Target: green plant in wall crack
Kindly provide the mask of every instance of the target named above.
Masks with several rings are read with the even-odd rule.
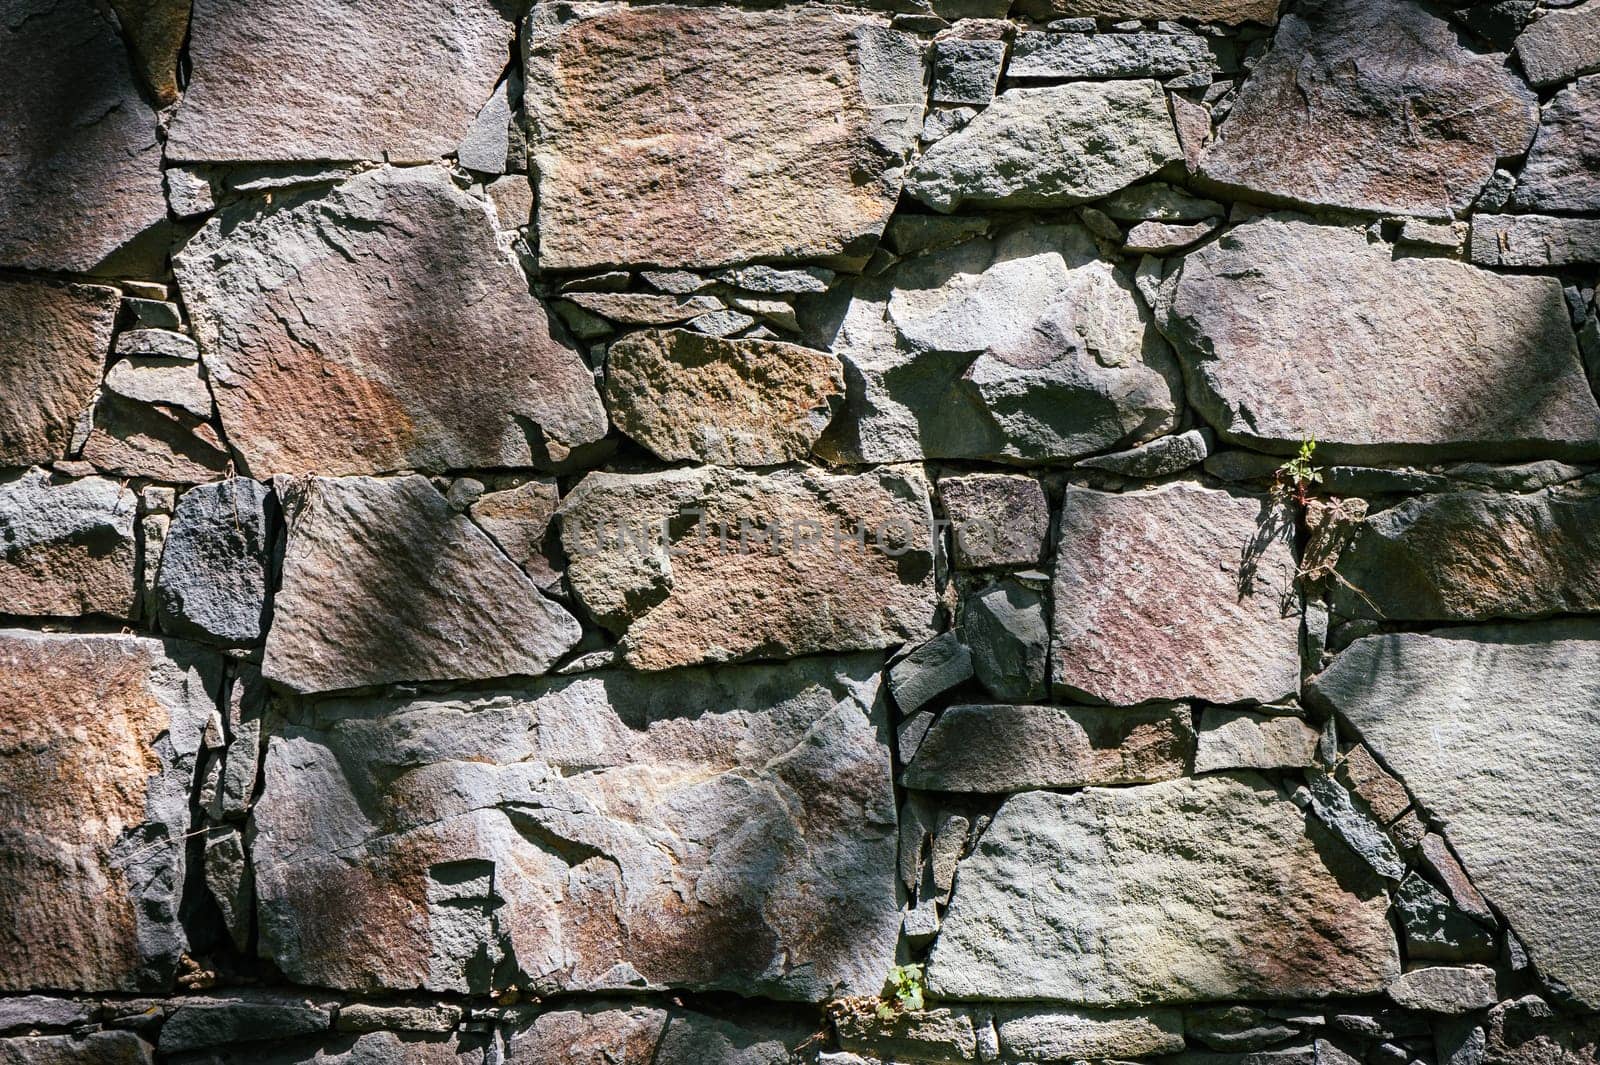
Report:
[[[1317,444],[1315,437],[1302,441],[1298,454],[1281,465],[1275,473],[1273,493],[1281,499],[1292,500],[1303,509],[1308,504],[1311,487],[1323,482],[1323,471],[1314,463]]]
[[[925,1004],[924,985],[924,966],[920,964],[897,965],[890,970],[885,990],[882,994],[876,1010],[878,1017],[883,1020],[891,1020],[899,1014],[923,1009]]]

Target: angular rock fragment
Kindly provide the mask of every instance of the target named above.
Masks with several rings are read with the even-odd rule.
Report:
[[[1097,34],[1024,32],[1017,35],[1007,75],[1016,79],[1170,78],[1211,68],[1213,60],[1205,38],[1194,34],[1136,33]]]
[[[1403,934],[1407,957],[1411,959],[1450,962],[1476,961],[1492,963],[1497,953],[1497,944],[1492,928],[1474,920],[1452,906],[1444,894],[1415,873],[1411,873],[1402,882],[1396,892],[1396,910]]]
[[[162,184],[162,147],[157,138],[157,118],[139,91],[126,48],[109,13],[91,0],[6,0],[0,47],[11,61],[0,94],[0,197],[0,267],[85,273],[142,236],[161,240],[168,210]]]
[[[1296,1027],[1271,1019],[1265,1009],[1243,1005],[1198,1008],[1186,1011],[1184,1017],[1184,1033],[1212,1050],[1226,1052],[1255,1052],[1286,1042],[1300,1034]]]
[[[144,79],[158,105],[164,108],[176,102],[179,94],[178,71],[180,52],[188,34],[192,0],[111,0],[111,4],[139,62]]]
[[[973,676],[972,657],[955,632],[946,632],[918,647],[888,670],[888,681],[897,708],[903,716],[912,714],[923,705],[944,692],[968,680]],[[902,751],[902,758],[909,761],[912,756]]]
[[[176,643],[138,637],[37,634],[13,630],[0,633],[0,849],[7,904],[0,912],[0,991],[46,988],[91,991],[169,990],[188,941],[179,920],[191,791],[203,729],[214,711],[222,671],[217,660]]]
[[[619,635],[624,660],[634,668],[653,670],[705,661],[724,661],[879,648],[928,638],[934,613],[934,554],[928,486],[920,470],[887,468],[857,475],[833,475],[806,469],[759,475],[728,468],[702,467],[635,475],[600,473],[589,474],[562,502],[562,543],[569,560],[567,576],[579,601],[597,621]]]
[[[71,445],[74,426],[92,401],[110,343],[119,297],[116,289],[85,285],[58,287],[32,283],[0,282],[0,377],[7,385],[0,393],[0,466],[22,466],[64,459]]]
[[[549,524],[559,505],[559,489],[553,478],[531,478],[521,485],[485,493],[470,505],[468,514],[510,558],[541,586],[556,578],[557,572],[545,552],[545,541]]]
[[[212,398],[206,383],[200,374],[198,364],[192,361],[137,357],[118,360],[106,375],[104,386],[107,392],[134,402],[151,403],[172,407],[199,419],[208,419],[212,412]]]
[[[1470,252],[1472,262],[1487,266],[1541,268],[1600,262],[1600,220],[1556,217],[1539,215],[1499,215],[1477,214],[1472,221]]]
[[[235,646],[255,644],[262,638],[270,577],[270,555],[278,506],[268,486],[245,479],[232,480],[190,489],[181,496],[164,546],[155,590],[162,630],[173,634]]]
[[[274,992],[241,991],[183,1000],[162,1025],[159,1046],[162,1052],[168,1054],[266,1039],[279,1040],[326,1030],[332,1027],[332,1011],[328,1006],[293,995]]]
[[[1179,472],[1200,464],[1209,456],[1214,445],[1214,440],[1209,430],[1197,429],[1173,436],[1162,437],[1130,450],[1083,459],[1075,464],[1078,468],[1100,470],[1126,477],[1155,478]]]
[[[1600,68],[1600,7],[1590,1],[1562,10],[1550,10],[1526,28],[1516,41],[1516,55],[1531,82],[1540,87],[1556,84]]]
[[[197,361],[199,357],[198,348],[194,340],[187,335],[163,328],[125,330],[117,335],[115,353],[120,356],[142,356]]]
[[[992,207],[1064,207],[1106,196],[1149,175],[1182,156],[1161,85],[1151,80],[1082,83],[1007,90],[961,130],[937,142],[923,156],[907,178],[907,193],[946,214],[965,204]]]
[[[1594,454],[1600,434],[1600,410],[1583,376],[1563,292],[1555,278],[1503,276],[1442,258],[1394,258],[1388,246],[1370,244],[1363,231],[1271,217],[1240,226],[1185,259],[1165,328],[1184,363],[1190,396],[1207,420],[1224,435],[1275,452],[1292,453],[1308,435],[1318,440],[1318,457],[1346,461],[1421,461],[1436,457],[1513,458],[1534,455]]]
[[[1460,491],[1414,498],[1366,519],[1339,561],[1333,607],[1346,616],[1393,620],[1471,621],[1498,618],[1525,618],[1600,610],[1600,576],[1592,561],[1600,551],[1600,498],[1547,490],[1523,495]]]
[[[981,238],[904,262],[882,277],[858,281],[832,347],[846,365],[847,405],[819,443],[819,454],[844,462],[894,462],[938,458],[977,458],[1017,463],[1069,459],[1109,447],[1136,443],[1174,428],[1179,404],[1179,378],[1168,350],[1127,278],[1100,257],[1092,238],[1080,225],[1015,227],[994,239]]]
[[[564,299],[589,312],[625,325],[668,325],[687,322],[724,309],[723,301],[711,296],[678,296],[650,293],[597,292],[572,292],[564,295]]]
[[[69,1035],[31,1036],[0,1039],[0,1059],[15,1065],[153,1065],[152,1047],[130,1031],[96,1031],[81,1036]]]
[[[1006,57],[1006,43],[1002,40],[948,38],[936,41],[934,54],[931,98],[935,104],[986,106],[993,97]]]
[[[708,267],[758,260],[826,257],[863,264],[896,203],[904,160],[918,132],[924,103],[921,46],[880,19],[803,7],[769,10],[591,4],[536,7],[525,33],[526,106],[533,129],[540,218],[539,263],[549,270],[625,264]]]
[[[498,249],[491,207],[455,188],[442,168],[369,170],[315,199],[288,198],[262,212],[243,205],[210,222],[173,259],[199,341],[225,431],[251,476],[285,473],[359,474],[404,469],[556,465],[606,433],[606,418],[590,372],[576,352],[554,338],[542,305],[529,294],[519,268]]]
[[[1033,789],[1148,783],[1180,777],[1186,772],[1195,743],[1188,707],[1161,706],[1139,709],[1118,709],[1048,706],[999,705],[950,707],[940,715],[903,776],[902,783],[909,788],[946,792],[1001,793]]]
[[[1019,13],[1041,20],[1069,17],[1087,17],[1120,20],[1138,19],[1143,20],[1182,19],[1228,25],[1238,25],[1251,22],[1270,25],[1277,21],[1281,0],[1022,0],[1017,6]]]
[[[1221,218],[1185,225],[1149,221],[1139,223],[1130,230],[1123,242],[1123,250],[1129,254],[1167,255],[1197,243],[1216,231],[1221,226]]]
[[[128,401],[107,392],[93,408],[92,428],[82,447],[82,457],[102,472],[126,478],[142,478],[179,484],[197,484],[227,476],[232,460],[222,440],[210,422],[182,410]]]
[[[1505,65],[1503,56],[1468,50],[1454,26],[1413,0],[1309,0],[1284,17],[1269,53],[1255,68],[1201,162],[1202,173],[1214,182],[1296,203],[1448,219],[1475,199],[1495,171],[1496,160],[1525,152],[1537,126],[1537,98]]]
[[[1045,1064],[1108,1059],[1123,1060],[1178,1053],[1184,1049],[1183,1015],[1177,1010],[1155,1010],[1135,1012],[1024,1008],[1001,1009],[996,1015],[1000,1047],[1007,1058]]]
[[[1493,1006],[1498,1000],[1494,970],[1485,966],[1431,966],[1414,969],[1404,974],[1387,988],[1388,996],[1404,1008],[1443,1014],[1464,1014]]]
[[[971,650],[974,670],[980,682],[995,698],[1015,701],[1034,700],[1045,698],[1049,671],[1049,631],[1044,600],[1040,590],[1010,578],[964,597],[959,620],[959,635]]]
[[[228,162],[347,160],[423,162],[451,153],[499,79],[515,32],[508,9],[492,0],[394,0],[381,6],[321,4],[313,0],[195,0],[189,51],[194,74],[170,127],[166,156],[172,160]]]
[[[1600,1020],[1593,1017],[1571,1018],[1559,1015],[1538,996],[1530,995],[1498,1005],[1489,1015],[1484,1049],[1485,1060],[1496,1065],[1590,1065],[1600,1059]]]
[[[1296,566],[1288,521],[1266,500],[1180,483],[1149,491],[1119,495],[1069,487],[1065,495],[1054,583],[1052,682],[1063,693],[1123,705],[1154,699],[1196,698],[1211,702],[1274,701],[1296,690],[1299,682],[1299,615],[1293,607]]]
[[[898,1014],[886,1019],[867,1009],[845,1012],[834,1019],[841,1047],[889,1060],[955,1062],[976,1061],[977,1038],[972,1014],[968,1010],[937,1007]]]
[[[253,848],[263,952],[297,982],[343,988],[480,992],[512,982],[538,992],[709,988],[816,1002],[838,993],[875,993],[893,960],[899,917],[894,887],[896,830],[878,655],[655,675],[607,671],[453,699],[324,701],[306,723],[281,725],[269,744]]]
[[[682,330],[636,332],[611,345],[607,353],[605,394],[616,428],[666,461],[688,460],[736,466],[772,466],[805,458],[828,423],[845,390],[839,360],[830,354],[792,344],[758,340],[722,340]]]
[[[0,1032],[31,1028],[65,1028],[87,1024],[93,1017],[93,1004],[45,995],[26,995],[0,999]]]
[[[135,591],[135,558],[134,523],[138,500],[131,490],[105,478],[91,477],[55,484],[47,471],[36,468],[0,484],[0,613],[33,616],[76,616],[97,614],[129,618]]]
[[[952,528],[955,565],[960,569],[1015,565],[1029,566],[1041,563],[1050,528],[1050,508],[1041,484],[1034,478],[1000,474],[972,474],[942,478],[938,483],[938,497]]]
[[[1600,185],[1594,178],[1600,166],[1600,77],[1588,77],[1557,93],[1542,112],[1540,129],[1509,201],[1519,210],[1564,214],[1600,210]],[[1600,8],[1593,9],[1599,16]]]
[[[508,154],[510,150],[510,131],[512,119],[512,109],[509,96],[510,84],[508,80],[501,83],[476,117],[456,151],[458,163],[464,168],[485,174],[503,174],[506,170]]]
[[[669,1013],[664,1009],[641,1005],[601,1004],[569,1009],[557,1009],[539,1014],[531,1024],[508,1033],[507,1065],[654,1065],[658,1047],[669,1020]]]
[[[1312,694],[1338,711],[1438,820],[1476,887],[1504,914],[1541,973],[1564,983],[1581,1003],[1600,1007],[1600,950],[1593,935],[1592,900],[1600,889],[1600,868],[1587,857],[1600,826],[1600,796],[1583,781],[1600,769],[1600,753],[1588,741],[1600,716],[1600,624],[1566,621],[1375,636],[1355,641],[1309,686]]]
[[[1208,708],[1201,714],[1194,772],[1203,773],[1229,769],[1277,769],[1305,767],[1314,763],[1320,732],[1301,719],[1293,716],[1271,716],[1241,710]]]
[[[1393,843],[1382,827],[1355,804],[1350,793],[1328,774],[1320,770],[1312,770],[1307,773],[1308,787],[1305,792],[1296,795],[1296,801],[1301,802],[1377,876],[1397,884],[1405,876],[1405,866]]]
[[[266,639],[263,673],[270,680],[300,691],[314,692],[408,680],[471,679],[542,674],[578,641],[582,629],[572,616],[540,593],[535,583],[468,518],[455,512],[425,478],[414,475],[395,478],[313,478],[284,502],[288,531],[281,584],[274,601],[274,620]]]
[[[1264,778],[1249,773],[1178,780],[1124,789],[1091,789],[1069,794],[1031,792],[1008,799],[966,863],[928,967],[928,986],[940,996],[1019,1000],[1036,999],[1106,1007],[1233,998],[1294,998],[1377,992],[1399,975],[1398,949],[1385,917],[1389,903],[1379,881],[1341,858],[1341,852]]]

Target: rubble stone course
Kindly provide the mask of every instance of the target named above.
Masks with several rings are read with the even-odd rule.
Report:
[[[1600,1065],[1600,223],[1600,0],[0,0],[0,1065]]]

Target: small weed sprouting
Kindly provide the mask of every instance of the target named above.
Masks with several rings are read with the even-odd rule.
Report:
[[[891,1020],[898,1014],[924,1009],[924,967],[918,964],[896,966],[889,972],[888,985],[877,1007],[877,1015],[882,1020]]]
[[[1316,441],[1314,437],[1305,439],[1301,444],[1298,454],[1281,465],[1275,473],[1273,492],[1278,498],[1287,500],[1291,499],[1302,509],[1308,504],[1311,486],[1323,482],[1323,471],[1315,465]]]

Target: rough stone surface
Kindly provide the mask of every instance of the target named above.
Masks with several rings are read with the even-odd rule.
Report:
[[[1123,1060],[1182,1052],[1184,1047],[1182,1014],[1175,1010],[1153,1010],[1145,1012],[1101,1011],[1064,1009],[1004,1009],[997,1012],[996,1018],[1000,1048],[1010,1058],[1049,1065],[1059,1062],[1114,1059]]]
[[[1592,930],[1592,900],[1600,872],[1586,856],[1600,824],[1600,798],[1581,781],[1596,768],[1594,747],[1579,741],[1600,722],[1600,628],[1589,622],[1550,622],[1508,627],[1466,627],[1433,634],[1396,634],[1358,639],[1312,684],[1312,693],[1337,709],[1438,819],[1473,881],[1505,916],[1542,972],[1566,984],[1581,1002],[1600,1007],[1600,963]]]
[[[1395,908],[1402,930],[1407,958],[1415,960],[1427,960],[1439,962],[1495,961],[1497,946],[1492,926],[1480,923],[1453,907],[1445,895],[1414,872],[1402,881],[1395,895]]]
[[[1197,774],[1230,769],[1285,769],[1309,766],[1314,762],[1320,733],[1301,718],[1286,715],[1272,716],[1242,710],[1207,708],[1200,717],[1195,765]]]
[[[229,473],[231,460],[223,442],[210,423],[181,410],[160,408],[104,394],[92,412],[92,428],[82,447],[82,457],[103,473],[129,478],[143,478],[180,484],[197,484],[221,478]]]
[[[891,1060],[953,1062],[976,1061],[977,1038],[972,1015],[966,1011],[936,1008],[900,1014],[886,1020],[867,1010],[848,1012],[836,1019],[835,1026],[842,1047]]]
[[[139,92],[128,52],[109,14],[90,0],[6,0],[0,48],[11,60],[0,94],[0,180],[0,266],[50,271],[87,272],[142,235],[159,230],[168,213],[161,177],[162,148],[157,138],[156,116]]]
[[[562,541],[570,564],[566,574],[579,601],[595,619],[619,635],[624,660],[635,668],[653,670],[695,663],[879,648],[929,637],[934,605],[934,560],[928,485],[920,470],[887,468],[855,476],[800,470],[763,474],[703,467],[637,475],[590,473],[563,501]]]
[[[536,7],[525,32],[526,104],[533,127],[540,214],[540,263],[553,270],[616,264],[710,267],[758,259],[828,257],[863,263],[897,201],[904,159],[919,129],[923,103],[921,46],[876,18],[799,7],[770,11],[596,4]]]
[[[668,462],[688,460],[739,466],[769,466],[805,459],[841,401],[845,386],[839,360],[830,354],[792,344],[758,340],[723,340],[683,330],[637,332],[609,346],[606,364],[606,400],[618,429]]]
[[[1553,85],[1600,68],[1600,7],[1590,1],[1562,10],[1550,10],[1526,29],[1516,40],[1516,55],[1529,79],[1535,86]]]
[[[1181,777],[1194,751],[1194,731],[1187,706],[1129,709],[997,705],[955,705],[941,714],[902,777],[903,786],[931,791],[997,793],[1035,789],[1148,783]]]
[[[1069,225],[1018,228],[909,260],[882,277],[858,282],[831,347],[846,365],[846,407],[819,444],[819,454],[837,461],[891,462],[938,458],[979,458],[1010,462],[1060,460],[1142,441],[1174,428],[1179,386],[1172,358],[1127,278],[1101,259],[1086,229]]]
[[[0,282],[0,376],[8,385],[0,394],[0,466],[23,466],[65,458],[77,420],[90,405],[111,340],[111,328],[118,309],[118,294],[115,289],[83,285],[58,287],[27,283]]]
[[[1498,1000],[1494,970],[1485,966],[1432,966],[1415,969],[1404,974],[1387,988],[1388,995],[1398,1004],[1407,1008],[1442,1014],[1463,1014],[1493,1006]]]
[[[1017,35],[1007,73],[1010,78],[1025,79],[1170,78],[1210,68],[1213,60],[1205,38],[1192,34],[1136,33],[1118,34],[1072,34],[1027,32]]]
[[[152,1048],[131,1031],[97,1031],[81,1037],[65,1035],[23,1037],[0,1040],[0,1059],[15,1065],[152,1065]]]
[[[934,52],[931,99],[936,104],[986,106],[993,97],[1006,57],[1006,43],[1002,40],[974,40],[955,38],[937,41]]]
[[[135,493],[113,481],[95,477],[53,484],[49,473],[36,468],[0,484],[0,613],[37,616],[72,616],[96,614],[127,618],[133,605],[135,573],[134,523],[137,503]]]
[[[1008,1000],[1041,998],[1097,1007],[1232,998],[1284,998],[1377,992],[1399,975],[1397,946],[1385,918],[1388,902],[1378,882],[1341,858],[1340,850],[1260,776],[1242,774],[1173,781],[1124,789],[1090,789],[1070,794],[1029,792],[1007,801],[967,862],[928,967],[929,987],[938,994]]]
[[[557,578],[557,572],[547,555],[546,542],[549,525],[559,505],[559,491],[554,479],[531,478],[520,485],[484,493],[468,507],[469,515],[509,557],[542,587]]]
[[[1041,483],[1030,477],[982,473],[941,478],[937,485],[939,501],[952,528],[954,562],[958,568],[974,569],[999,566],[1036,565],[1042,561],[1050,527],[1050,509]]]
[[[1484,1060],[1492,1065],[1591,1065],[1600,1058],[1600,1022],[1592,1018],[1571,1019],[1558,1016],[1548,1005],[1535,995],[1498,1005],[1489,1015],[1485,1035]]]
[[[1540,127],[1527,161],[1520,174],[1510,202],[1520,210],[1559,213],[1600,211],[1600,187],[1594,177],[1600,166],[1600,77],[1589,77],[1561,91],[1543,108]],[[1600,7],[1590,7],[1600,17]]]
[[[274,601],[274,622],[267,636],[263,670],[268,679],[300,691],[322,691],[407,680],[468,679],[543,673],[577,642],[581,628],[568,612],[542,595],[532,580],[467,517],[454,512],[427,480],[416,475],[397,478],[313,478],[284,502],[288,531],[281,586]]]
[[[903,716],[912,714],[923,705],[944,692],[970,679],[973,675],[972,655],[954,632],[946,632],[920,646],[892,666],[888,674],[888,683],[897,708]],[[902,758],[908,762],[911,756],[904,752],[902,743]]]
[[[208,419],[212,412],[212,399],[197,362],[136,356],[117,360],[105,377],[104,387],[107,392],[137,403],[152,403],[175,408],[199,419]]]
[[[328,987],[481,991],[510,979],[536,989],[597,990],[671,987],[726,990],[816,1001],[834,992],[874,993],[893,958],[899,919],[894,890],[895,814],[876,656],[674,673],[670,682],[634,673],[595,673],[518,690],[401,702],[346,701],[320,704],[313,723],[284,725],[270,741],[254,846],[264,952],[296,980]]]
[[[948,213],[965,204],[1012,208],[1069,206],[1105,196],[1150,175],[1182,155],[1161,86],[1151,79],[1008,89],[961,130],[937,142],[923,156],[907,178],[907,193],[937,210]]]
[[[1567,218],[1536,215],[1492,215],[1478,214],[1473,219],[1470,248],[1472,262],[1486,266],[1541,268],[1579,264],[1600,263],[1600,220]]]
[[[1453,211],[1469,206],[1492,176],[1498,159],[1525,152],[1538,125],[1537,99],[1497,54],[1478,54],[1462,44],[1456,27],[1412,0],[1308,0],[1282,19],[1271,51],[1254,70],[1201,162],[1202,173],[1213,181],[1297,203],[1450,219]]]
[[[176,102],[179,94],[178,71],[180,52],[188,34],[191,11],[191,0],[111,0],[111,5],[133,49],[145,82],[159,106],[166,107]]]
[[[262,638],[270,576],[269,563],[277,504],[268,487],[256,481],[236,479],[192,489],[180,497],[164,546],[155,588],[162,629],[176,635],[233,645],[255,644]]]
[[[1043,699],[1047,691],[1050,639],[1044,596],[1037,590],[1017,580],[1004,580],[964,598],[959,619],[960,638],[971,648],[974,670],[981,684],[997,699],[1018,701]]]
[[[1054,585],[1052,682],[1058,690],[1116,704],[1193,697],[1212,702],[1271,701],[1295,691],[1299,680],[1299,617],[1293,607],[1295,564],[1289,527],[1268,500],[1177,483],[1147,492],[1119,495],[1069,487],[1064,499]]]
[[[1154,478],[1176,473],[1200,464],[1210,455],[1214,443],[1209,430],[1196,429],[1172,436],[1162,437],[1131,450],[1083,459],[1076,463],[1076,467],[1103,471],[1127,477]]]
[[[243,162],[321,160],[428,161],[452,151],[499,80],[514,36],[509,7],[490,0],[399,0],[379,6],[322,4],[312,0],[195,0],[189,50],[194,75],[170,128],[166,154],[173,160]]]
[[[1334,608],[1347,616],[1395,620],[1471,621],[1498,618],[1526,618],[1600,610],[1600,576],[1592,561],[1600,550],[1600,499],[1547,490],[1524,495],[1477,492],[1457,492],[1417,497],[1366,519],[1338,563],[1341,580],[1334,589]]]
[[[187,1000],[176,1009],[162,1026],[158,1048],[164,1053],[171,1054],[240,1042],[252,1042],[268,1039],[279,1040],[326,1030],[332,1026],[332,1012],[328,1007],[291,994],[246,991]]]
[[[1501,276],[1445,259],[1393,257],[1388,247],[1369,244],[1362,231],[1271,217],[1236,228],[1186,259],[1175,294],[1167,329],[1185,366],[1191,400],[1223,435],[1274,451],[1293,452],[1308,434],[1318,441],[1318,458],[1375,460],[1393,456],[1511,458],[1540,454],[1593,453],[1600,430],[1600,411],[1582,376],[1564,296],[1553,278]]]
[[[1145,20],[1183,19],[1232,25],[1247,23],[1273,24],[1277,19],[1282,0],[1022,0],[1017,6],[1019,13],[1038,19],[1090,17],[1118,20],[1136,19]]]
[[[286,473],[360,474],[395,470],[558,463],[607,432],[604,412],[589,372],[577,354],[555,338],[541,305],[527,293],[522,274],[497,248],[491,208],[453,187],[442,168],[374,169],[311,201],[288,199],[259,213],[248,207],[209,223],[173,258],[229,439],[252,476]]]
[[[188,828],[190,795],[202,731],[214,710],[221,669],[215,660],[174,643],[130,636],[49,635],[10,630],[0,633],[0,862],[7,904],[0,912],[0,990],[56,989],[104,991],[169,990],[187,940],[178,913],[185,863],[183,835]]]

